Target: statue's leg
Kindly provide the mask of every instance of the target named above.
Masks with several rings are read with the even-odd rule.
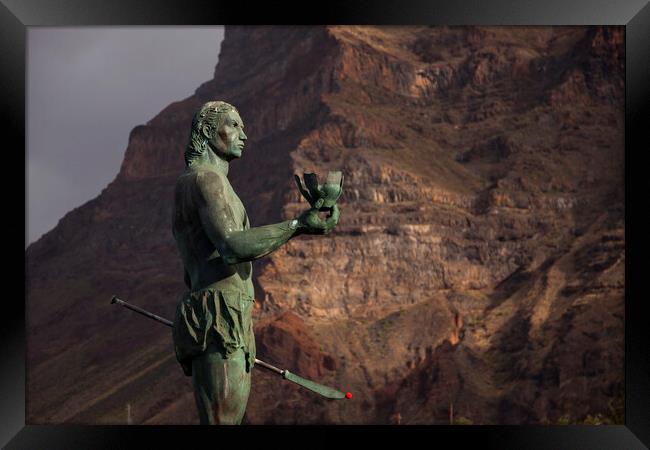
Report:
[[[250,389],[251,373],[246,371],[246,363],[244,350],[240,349],[225,360],[222,352],[210,347],[205,353],[192,359],[192,374],[195,397],[201,424],[220,425],[236,425],[241,423],[245,412]]]

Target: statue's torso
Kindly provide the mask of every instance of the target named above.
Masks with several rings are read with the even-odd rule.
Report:
[[[252,278],[252,264],[247,262],[231,265],[226,264],[206,232],[199,216],[199,208],[202,204],[202,199],[197,184],[197,178],[199,171],[188,169],[184,174],[180,176],[176,184],[173,223],[172,227],[177,244],[182,256],[185,270],[191,284],[190,289],[196,291],[210,287],[220,289],[233,289],[245,292],[252,298],[254,297]],[[235,225],[233,230],[238,231],[248,229],[250,225],[246,211],[241,201],[234,191],[226,177],[220,174],[224,188],[221,195],[216,201],[226,203],[230,211]]]

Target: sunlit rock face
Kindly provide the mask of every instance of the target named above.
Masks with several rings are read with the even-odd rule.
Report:
[[[192,114],[206,100],[221,99],[238,106],[250,138],[242,159],[232,163],[229,175],[255,226],[294,217],[306,204],[293,184],[293,172],[342,170],[345,176],[340,225],[330,236],[297,238],[255,265],[257,357],[355,395],[352,400],[331,402],[256,368],[245,423],[371,423],[434,424],[468,422],[486,424],[554,423],[597,416],[620,423],[623,376],[624,275],[625,254],[623,165],[624,35],[623,27],[227,27],[214,78],[200,86],[193,96],[168,106],[147,124],[133,128],[120,172],[100,196],[66,215],[56,228],[27,249],[28,415],[29,423],[197,423],[191,383],[174,359],[169,328],[108,304],[112,293],[169,318],[183,289],[182,266],[171,233],[172,188],[183,162]]]

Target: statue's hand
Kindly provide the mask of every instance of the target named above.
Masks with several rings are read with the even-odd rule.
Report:
[[[330,213],[326,219],[322,219],[319,215],[317,209],[312,208],[305,211],[298,217],[299,226],[302,233],[309,234],[326,234],[333,230],[338,223],[340,214],[340,212],[337,205],[334,205]]]

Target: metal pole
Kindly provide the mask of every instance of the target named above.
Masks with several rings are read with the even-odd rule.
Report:
[[[156,315],[136,306],[124,301],[120,299],[114,295],[111,300],[111,304],[118,304],[138,313],[155,320],[168,326],[173,327],[173,322],[169,320]],[[282,375],[284,371],[270,364],[260,360],[256,358],[255,363],[265,368],[275,372]]]
[[[285,379],[291,381],[323,396],[334,399],[348,398],[352,398],[352,394],[348,392],[346,394],[334,389],[300,377],[286,370],[280,369],[270,364],[255,358],[255,365],[259,366],[276,373],[280,375]],[[111,304],[118,304],[138,313],[155,320],[168,326],[173,327],[173,322],[149,312],[143,309],[122,300],[114,295],[111,299]]]
[[[127,308],[160,322],[173,328],[173,323],[170,321],[147,311],[136,306],[128,303],[120,299],[114,295],[111,300],[111,305],[116,303]]]
[[[255,361],[256,364],[282,375],[284,374],[284,371],[270,364],[260,360],[256,358]]]

